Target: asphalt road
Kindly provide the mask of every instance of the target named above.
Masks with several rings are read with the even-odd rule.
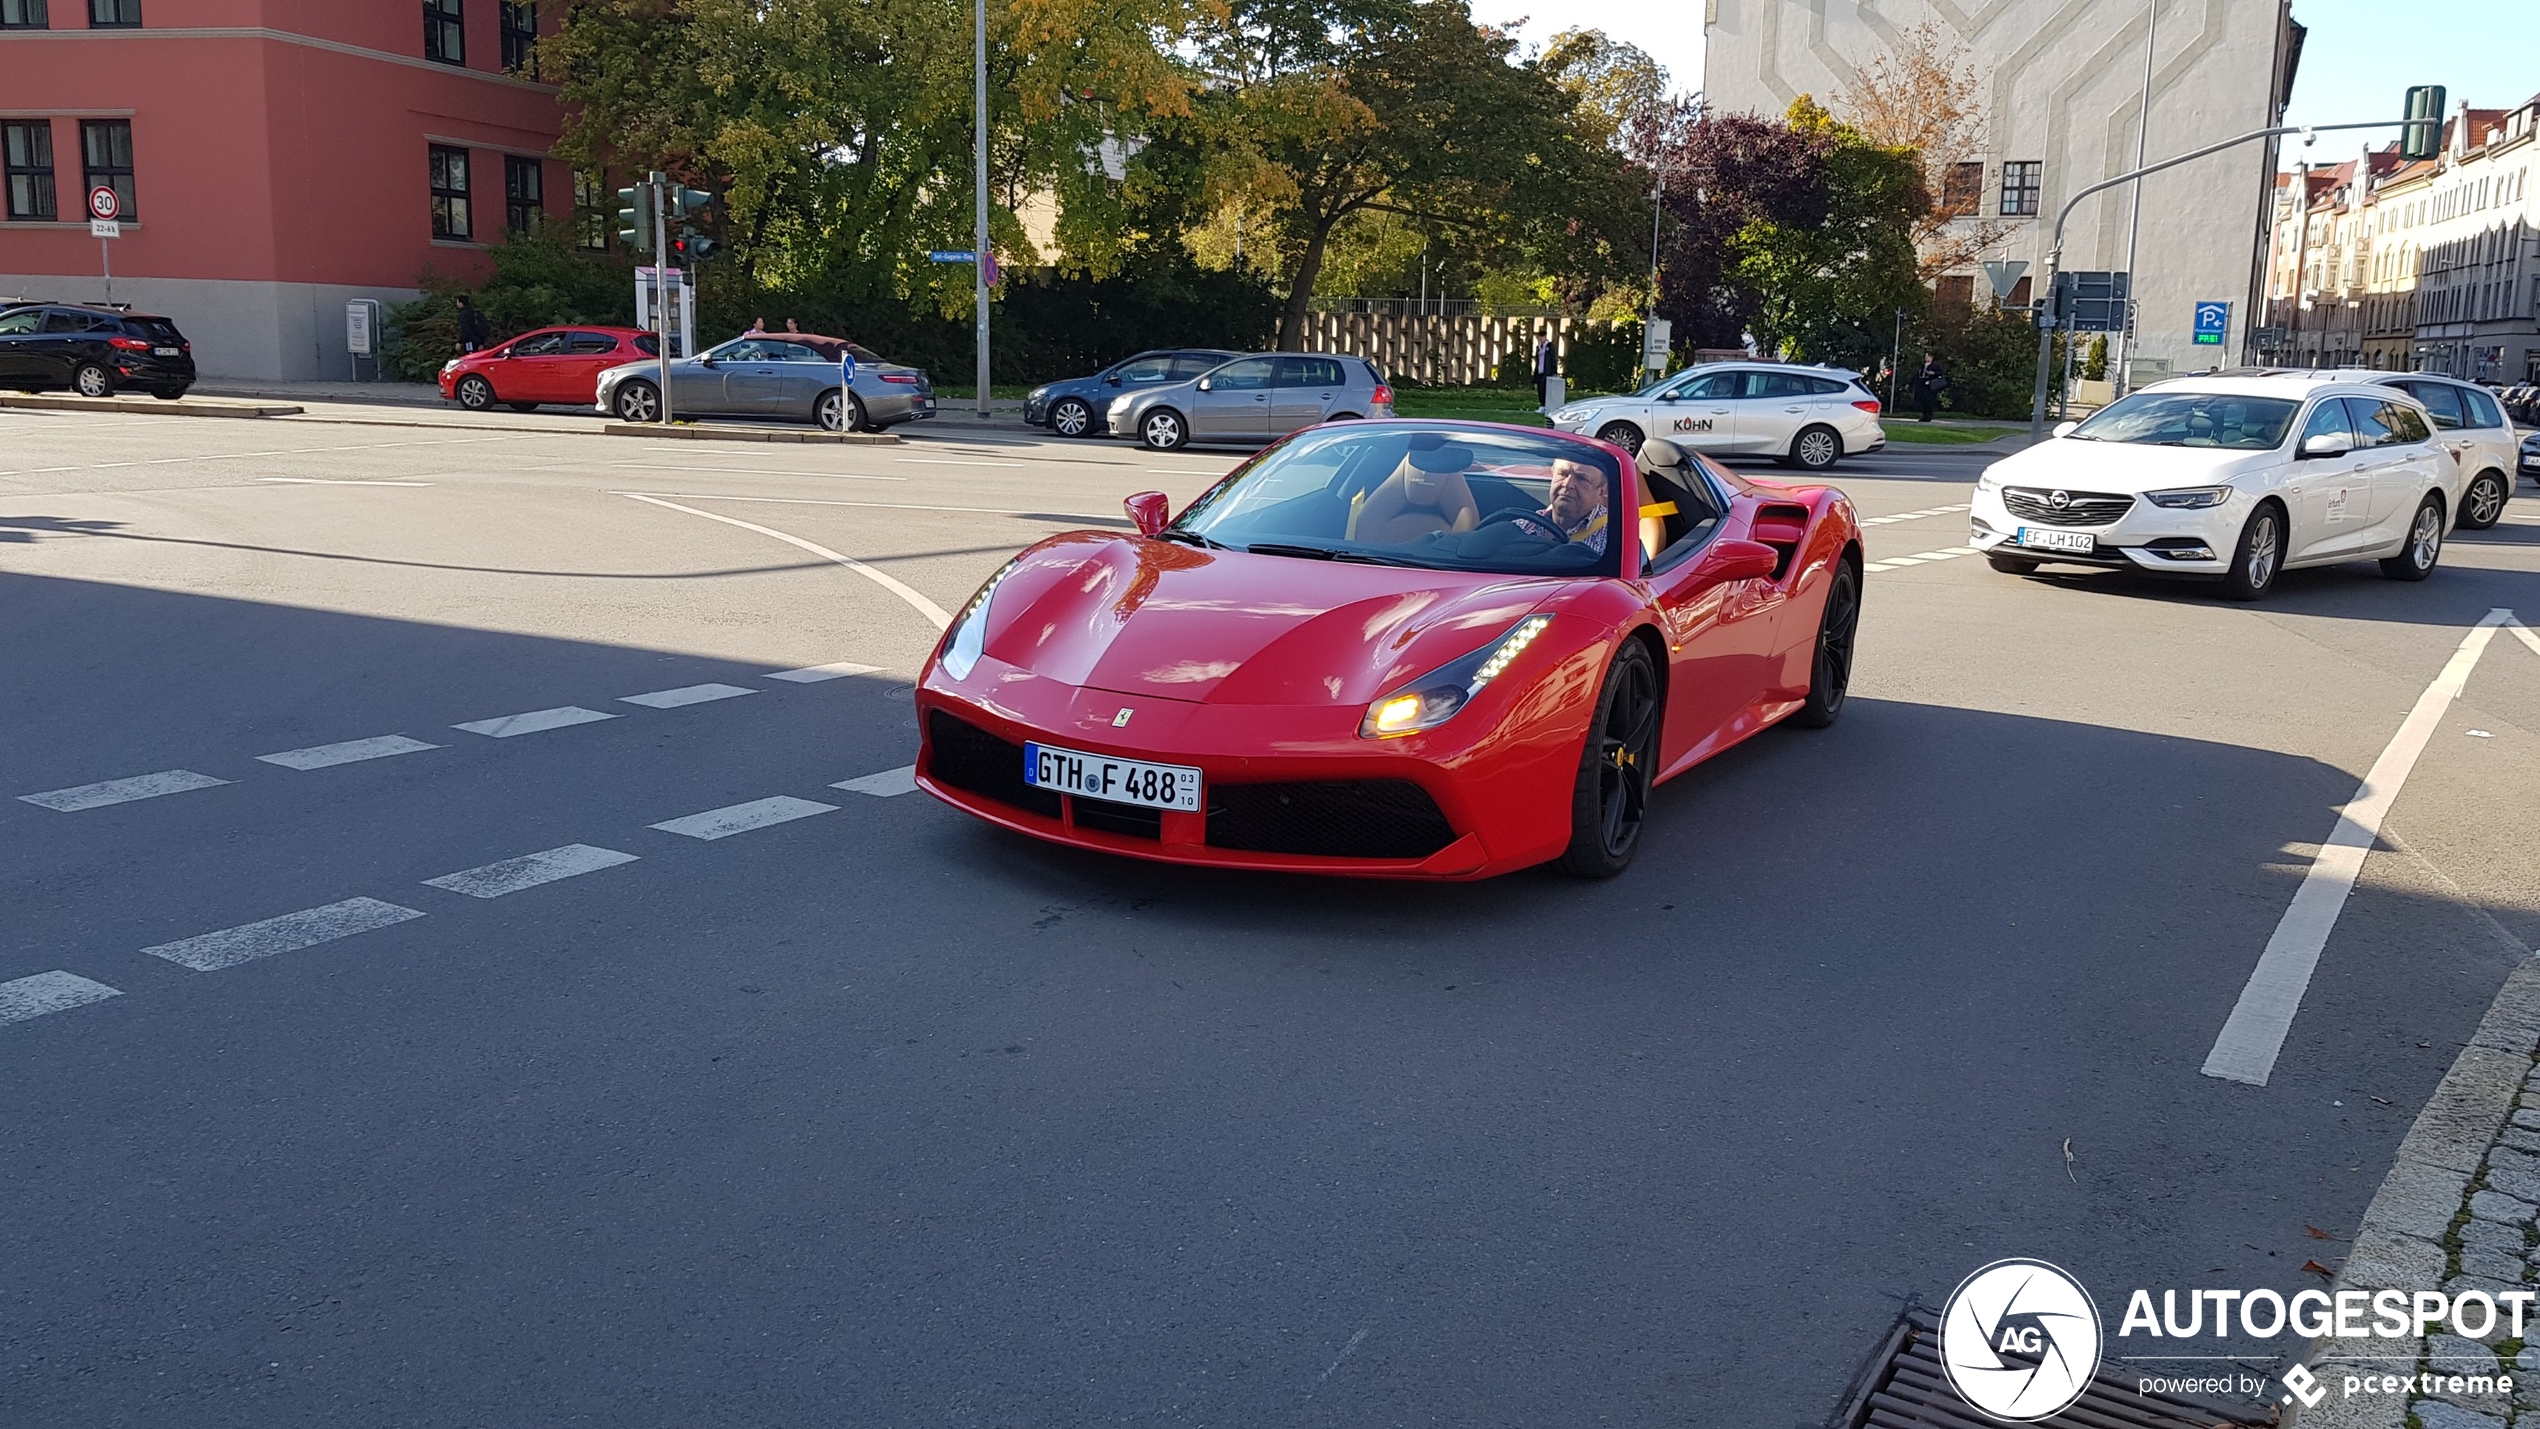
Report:
[[[1605,885],[1540,872],[1449,888],[1209,875],[1049,850],[895,789],[915,747],[907,686],[935,627],[1008,552],[1156,486],[1187,499],[1231,461],[947,428],[888,449],[669,443],[575,434],[2,412],[0,436],[0,983],[61,971],[46,995],[97,1000],[0,1025],[0,1422],[9,1425],[1817,1425],[1897,1310],[2003,1255],[2044,1256],[2099,1287],[2310,1284],[2306,1227],[2351,1228],[2411,1118],[2540,926],[2540,654],[2495,640],[2402,792],[2264,1088],[2197,1071],[2337,809],[2471,627],[2496,606],[2540,622],[2540,496],[2410,586],[2360,566],[2291,574],[2263,607],[2111,574],[2019,580],[1960,557],[1969,453],[1903,450],[1846,469],[1874,558],[1932,557],[1870,577],[1854,706],[1830,732],[1775,731],[1665,787],[1637,867]]]

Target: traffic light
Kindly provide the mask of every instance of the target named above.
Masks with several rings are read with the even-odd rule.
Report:
[[[618,235],[622,246],[632,254],[648,254],[652,251],[653,233],[650,211],[653,205],[652,188],[650,184],[640,184],[617,190],[618,210]]]
[[[683,187],[672,187],[666,195],[669,221],[676,222],[701,214],[712,201],[712,195],[704,191]]]
[[[2411,86],[2406,92],[2405,119],[2401,141],[2401,157],[2411,161],[2434,159],[2440,154],[2442,129],[2447,97],[2445,87],[2438,85]]]
[[[690,226],[683,226],[671,241],[672,258],[681,265],[693,265],[707,261],[720,252],[722,244]]]

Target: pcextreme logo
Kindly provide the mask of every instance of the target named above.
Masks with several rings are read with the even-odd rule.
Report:
[[[2058,1414],[2079,1399],[2097,1368],[2102,1350],[2102,1328],[2095,1305],[2077,1280],[2049,1262],[2007,1258],[1984,1266],[1965,1279],[1951,1296],[1940,1320],[1939,1355],[1953,1388],[1973,1409],[2006,1422],[2032,1422]]]

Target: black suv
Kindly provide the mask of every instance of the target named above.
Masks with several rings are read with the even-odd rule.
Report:
[[[0,307],[0,389],[39,390],[65,387],[83,396],[103,397],[129,386],[170,401],[182,396],[196,380],[190,344],[169,319],[88,305],[41,303]]]

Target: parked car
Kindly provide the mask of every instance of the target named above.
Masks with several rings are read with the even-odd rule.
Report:
[[[539,329],[445,363],[438,378],[441,395],[470,411],[485,411],[500,402],[524,413],[544,404],[589,406],[596,402],[599,376],[610,368],[659,354],[658,337],[651,332],[628,328],[577,325]]]
[[[1799,367],[1777,363],[1732,361],[1697,365],[1629,395],[1589,399],[1564,405],[1550,419],[1557,429],[1591,434],[1633,452],[1647,438],[1658,437],[1710,455],[1758,454],[1817,472],[1831,467],[1845,455],[1882,450],[1887,440],[1879,419],[1881,402],[1856,373],[1843,369]]]
[[[1024,416],[1027,423],[1048,427],[1059,435],[1072,437],[1102,435],[1107,431],[1103,415],[1115,397],[1168,383],[1194,379],[1243,354],[1209,348],[1145,351],[1119,362],[1091,376],[1061,380],[1035,388],[1026,396]]]
[[[2522,438],[2519,450],[2519,473],[2540,482],[2540,433],[2533,433]]]
[[[110,307],[61,303],[32,303],[0,308],[0,387],[32,391],[66,388],[84,397],[106,397],[127,386],[169,401],[183,396],[195,381],[196,370],[189,343],[170,319]]]
[[[2259,600],[2284,569],[2371,559],[2393,580],[2420,581],[2432,572],[2470,476],[2437,443],[2433,423],[2415,399],[2363,374],[2268,373],[2185,377],[2142,388],[2081,422],[2059,424],[2053,438],[1991,464],[1976,483],[1971,503],[1971,543],[1999,571],[2029,575],[2043,563],[2068,563],[2216,580],[2226,599]]]
[[[2472,530],[2490,529],[2500,519],[2515,483],[2518,463],[2517,436],[2496,395],[2480,385],[2430,372],[2384,374],[2371,379],[2409,394],[2426,410],[2436,430],[2436,444],[2449,452],[2469,478],[2459,497],[2458,526]]]
[[[932,417],[937,409],[931,383],[923,370],[891,362],[845,338],[789,333],[745,336],[669,364],[672,417],[724,416],[813,422],[827,431],[873,430]],[[656,359],[612,368],[600,375],[595,401],[598,409],[631,423],[661,419],[660,365]],[[851,385],[841,388],[841,358],[851,352],[855,361]]]
[[[1222,364],[1197,377],[1118,396],[1109,403],[1106,426],[1114,435],[1137,438],[1151,449],[1170,451],[1195,443],[1230,443],[1256,446],[1320,422],[1393,416],[1394,394],[1384,375],[1370,362],[1358,357],[1282,353],[1247,356]]]

